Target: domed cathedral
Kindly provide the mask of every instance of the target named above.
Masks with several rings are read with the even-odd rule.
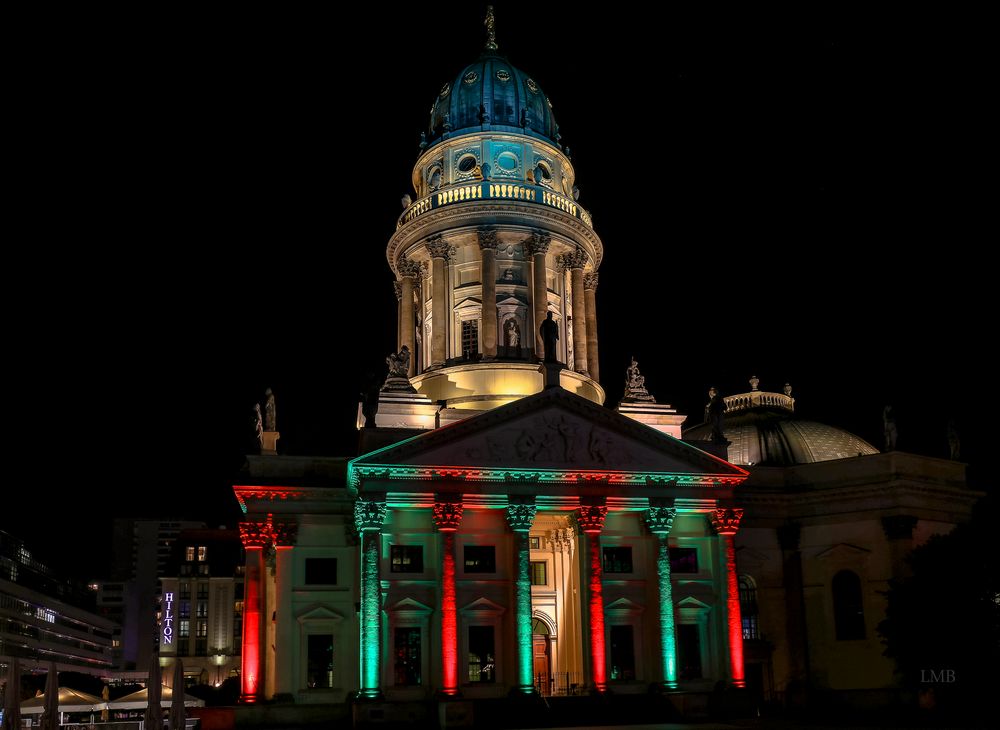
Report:
[[[596,403],[604,403],[604,392],[599,383],[596,292],[603,247],[587,211],[579,205],[573,165],[562,147],[551,101],[534,79],[499,54],[491,17],[488,41],[480,57],[444,85],[432,103],[429,126],[411,177],[417,200],[409,200],[385,249],[399,298],[399,347],[411,354],[408,375],[418,393],[445,405],[444,422],[506,403],[542,390],[543,380],[537,366],[544,353],[539,331],[549,312],[558,327],[556,359],[567,366],[560,375],[560,386]]]

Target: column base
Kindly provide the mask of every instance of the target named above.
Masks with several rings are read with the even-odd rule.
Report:
[[[237,702],[242,705],[247,704],[254,704],[260,701],[260,698],[256,695],[251,695],[241,694]]]
[[[385,698],[380,689],[365,689],[363,690],[359,690],[354,696],[354,700],[361,702],[379,701]]]
[[[519,697],[523,698],[540,697],[536,687],[533,685],[526,686],[521,685],[511,688],[507,696],[511,698]]]
[[[741,679],[742,680],[735,680],[731,683],[731,687],[735,689],[746,689],[746,684],[745,680]]]
[[[457,689],[438,689],[434,694],[435,699],[441,701],[445,701],[462,698],[461,690]]]
[[[650,685],[649,688],[650,693],[657,694],[661,694],[669,692],[673,692],[678,690],[678,683],[675,681],[672,682],[668,681],[664,681],[660,682],[655,682]]]

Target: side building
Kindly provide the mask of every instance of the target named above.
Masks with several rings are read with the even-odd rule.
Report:
[[[22,540],[0,531],[0,662],[7,664],[11,658],[19,658],[23,668],[55,662],[59,670],[105,675],[112,669],[112,643],[117,624],[93,612],[93,596],[83,588],[61,579],[49,568],[33,557]]]
[[[196,529],[181,531],[175,540],[161,579],[160,603],[157,617],[161,663],[170,666],[175,656],[183,660],[186,683],[218,686],[227,678],[238,675],[241,662],[244,604],[244,555],[238,531],[225,529]]]

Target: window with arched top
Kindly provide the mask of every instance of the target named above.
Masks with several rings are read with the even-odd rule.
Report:
[[[742,575],[739,579],[739,594],[743,636],[743,640],[755,640],[760,638],[758,619],[758,608],[756,588],[754,581],[750,576]]]
[[[833,577],[832,586],[835,632],[837,640],[856,640],[865,638],[865,628],[862,587],[860,578],[855,572],[848,570],[842,570]]]

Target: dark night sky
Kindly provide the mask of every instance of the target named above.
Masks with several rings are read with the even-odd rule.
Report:
[[[250,443],[250,407],[268,385],[277,392],[282,452],[354,455],[353,424],[360,379],[395,347],[395,300],[385,254],[433,97],[483,46],[483,3],[412,4],[397,8],[373,3],[341,16],[212,15],[85,18],[40,25],[12,104],[19,205],[31,221],[7,242],[25,268],[8,266],[8,475],[0,523],[65,572],[99,576],[109,548],[108,517],[169,515],[231,523],[238,517],[229,487]],[[637,357],[653,394],[689,414],[700,414],[709,384],[740,393],[754,373],[769,390],[791,381],[802,414],[848,428],[879,445],[883,405],[897,406],[901,448],[944,457],[947,418],[957,418],[965,453],[984,484],[986,434],[975,426],[986,381],[982,343],[995,328],[978,253],[988,245],[985,173],[987,68],[982,18],[880,11],[884,15],[748,11],[683,15],[626,5],[570,12],[568,5],[499,2],[496,13],[499,48],[550,95],[565,143],[571,147],[582,198],[606,247],[598,299],[603,381],[611,404],[618,402],[629,354]]]

